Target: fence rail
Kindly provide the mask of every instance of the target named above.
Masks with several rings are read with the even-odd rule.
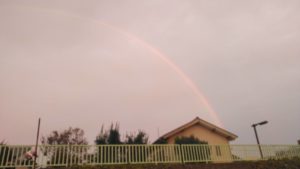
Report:
[[[38,146],[36,164],[40,167],[68,166],[79,165],[97,165],[120,164],[127,164],[168,163],[217,162],[224,162],[256,160],[277,159],[300,157],[300,145],[261,145],[263,157],[260,153],[257,145],[218,145],[194,144],[178,145],[174,144],[152,145],[140,145],[42,145]],[[33,165],[32,155],[34,154],[34,146],[14,145],[0,145],[0,168],[29,167]]]

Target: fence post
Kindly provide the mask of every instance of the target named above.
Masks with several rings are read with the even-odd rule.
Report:
[[[131,162],[131,145],[129,145],[128,148],[128,154],[129,152],[128,160],[128,164],[132,163]]]
[[[211,153],[210,149],[211,151],[211,146],[207,144],[203,146],[205,146],[206,147],[204,152],[205,152],[206,159],[205,157],[206,161],[205,159],[207,165],[210,157],[211,158]],[[211,160],[212,159],[210,159],[210,160]]]
[[[179,144],[179,149],[180,153],[181,163],[184,164],[185,162],[184,163],[184,158],[183,153],[182,144]]]
[[[70,144],[68,142],[67,146],[66,155],[66,167],[68,167],[69,163],[69,148]]]
[[[72,148],[73,148],[71,144],[70,144],[69,148],[70,146],[70,166],[74,165],[72,164],[73,160],[73,156],[72,158],[73,154]]]

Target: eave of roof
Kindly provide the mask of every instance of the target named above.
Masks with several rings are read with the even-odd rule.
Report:
[[[230,132],[215,125],[203,120],[198,117],[195,118],[195,119],[173,130],[160,137],[161,138],[167,139],[176,134],[196,124],[199,124],[204,127],[224,137],[230,141],[235,140],[238,136]]]

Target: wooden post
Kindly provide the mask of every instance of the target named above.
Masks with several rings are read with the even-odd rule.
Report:
[[[33,169],[37,168],[36,167],[36,162],[37,154],[38,142],[39,138],[40,124],[41,120],[39,117],[38,123],[37,134],[35,147],[34,152],[35,150],[34,154]]]

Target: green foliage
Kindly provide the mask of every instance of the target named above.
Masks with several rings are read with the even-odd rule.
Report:
[[[66,164],[83,161],[82,160],[82,155],[85,155],[87,152],[87,147],[82,147],[79,149],[75,147],[71,147],[71,146],[66,149],[62,147],[57,146],[51,147],[53,146],[50,146],[42,148],[42,152],[50,158],[48,162],[49,163],[62,164]],[[84,132],[82,129],[69,127],[69,128],[61,132],[56,131],[56,130],[51,132],[51,134],[46,137],[42,137],[41,142],[42,140],[42,144],[55,145],[87,145],[88,142],[84,136]],[[61,154],[66,154],[62,157]]]
[[[202,141],[192,135],[188,137],[184,136],[178,137],[175,138],[175,144],[207,144],[207,143],[206,141]]]
[[[119,126],[117,123],[115,126],[115,128],[113,124],[111,124],[111,129],[110,127],[109,134],[107,140],[108,144],[120,144],[122,143],[120,139]]]
[[[135,135],[131,134],[129,135],[127,134],[124,142],[122,142],[120,138],[121,136],[119,130],[119,125],[117,124],[111,124],[111,126],[109,130],[104,130],[104,126],[102,125],[100,132],[96,137],[95,143],[96,145],[115,144],[147,144],[148,142],[148,135],[143,131],[139,130],[137,134]]]
[[[156,140],[153,144],[168,144],[167,140],[164,138],[160,137],[160,138]]]
[[[144,132],[140,130],[139,130],[137,135],[132,135],[134,134],[128,135],[126,135],[126,139],[124,143],[127,144],[147,144],[148,142],[148,135]]]
[[[128,135],[127,133],[126,138],[123,143],[120,138],[121,136],[119,130],[119,125],[117,124],[114,125],[112,122],[110,129],[108,130],[104,130],[104,126],[102,125],[100,132],[96,137],[95,142],[96,145],[115,144],[147,144],[148,142],[148,135],[143,131],[139,130],[137,134],[135,135],[132,134]]]
[[[58,130],[52,131],[50,135],[46,137],[43,136],[41,140],[42,144],[59,145],[65,145],[69,144],[74,145],[85,145],[88,143],[85,137],[84,136],[84,132],[83,130],[79,128],[75,128],[69,127],[69,128],[61,132],[56,131]]]
[[[111,126],[109,130],[108,131],[104,131],[104,127],[102,125],[101,130],[99,134],[96,138],[95,142],[97,145],[110,144],[122,144],[120,137],[119,126],[118,124],[111,124]]]
[[[119,126],[120,125],[116,124],[114,125],[112,122],[110,129],[105,131],[104,132],[104,127],[102,124],[101,130],[97,137],[96,136],[95,144],[97,145],[116,144],[122,144],[120,137]],[[98,147],[98,149],[95,153],[95,157],[96,155],[100,161],[105,161],[103,160],[108,159],[108,154],[114,156],[118,155],[119,152],[113,151],[112,147]]]
[[[108,134],[108,132],[106,131],[104,131],[104,127],[102,124],[101,130],[98,136],[96,136],[95,144],[98,145],[107,144]]]
[[[134,135],[133,134],[129,135],[126,135],[126,139],[124,143],[127,144],[147,144],[148,142],[148,135],[144,132],[140,130],[139,129],[138,134]],[[133,161],[143,160],[143,161],[147,158],[146,151],[139,152],[143,147],[140,147],[134,146],[129,149],[126,150],[127,154],[128,157],[129,155]],[[138,155],[137,151],[138,152],[140,153]],[[125,155],[126,157],[126,154],[124,154]]]
[[[135,135],[126,135],[126,139],[123,143],[120,138],[119,125],[117,124],[111,124],[111,126],[109,130],[104,130],[104,126],[102,125],[100,132],[96,138],[95,143],[97,145],[119,144],[147,144],[148,142],[148,136],[145,132],[141,131],[140,131]],[[138,149],[135,147],[126,147],[122,149],[123,148],[117,147],[119,148],[115,148],[108,146],[99,146],[96,152],[95,151],[95,156],[101,161],[103,161],[109,159],[108,154],[112,157],[119,157],[119,159],[122,159],[127,157],[130,156],[132,160],[136,159],[138,157],[135,152],[137,152]]]

